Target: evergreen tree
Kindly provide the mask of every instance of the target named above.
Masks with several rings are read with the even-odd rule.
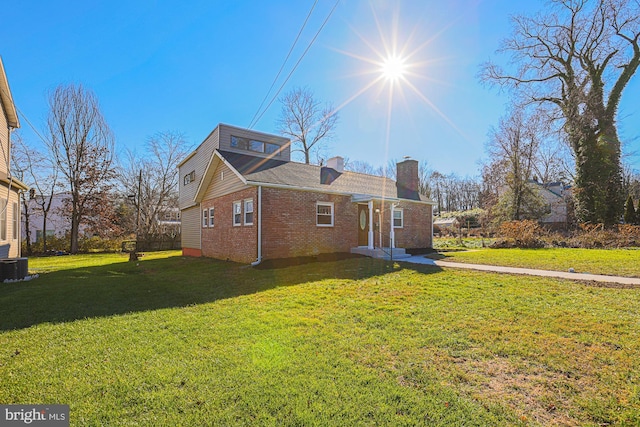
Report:
[[[634,208],[634,204],[633,199],[631,195],[629,195],[626,201],[624,215],[624,222],[627,224],[635,224],[637,221],[637,216],[636,212]]]

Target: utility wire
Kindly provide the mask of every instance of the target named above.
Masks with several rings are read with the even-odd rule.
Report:
[[[249,125],[250,130],[251,129],[261,109],[268,97],[271,92],[284,68],[306,25],[314,9],[317,4],[318,0],[315,0],[306,18],[295,39],[284,61],[266,94],[257,110],[256,111]]]
[[[39,132],[33,125],[31,122],[23,112],[16,106],[16,109],[18,112],[27,123],[32,130],[45,144],[49,145],[49,141],[42,136]]]
[[[309,44],[288,75],[285,80],[274,95],[268,104],[261,113],[255,121],[254,124],[255,126],[261,118],[266,112],[275,100],[292,75],[295,71],[302,60],[311,47],[326,24],[332,15],[340,1],[341,0],[337,0],[333,7],[318,30]]]

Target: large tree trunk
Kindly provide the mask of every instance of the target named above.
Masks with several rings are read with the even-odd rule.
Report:
[[[614,125],[598,133],[592,131],[584,132],[579,136],[574,136],[573,146],[576,158],[576,189],[575,193],[576,205],[576,215],[581,222],[594,223],[604,223],[607,227],[618,223],[623,212],[624,197],[622,185],[622,170],[620,158],[620,145]]]
[[[71,220],[70,243],[70,254],[74,254],[78,253],[79,245],[78,246],[79,223],[79,216],[75,209],[72,213]]]

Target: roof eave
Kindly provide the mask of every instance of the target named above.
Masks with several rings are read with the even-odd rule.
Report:
[[[297,186],[293,185],[256,181],[246,180],[245,185],[257,186],[302,191],[325,193],[348,196],[352,196],[354,202],[360,202],[372,200],[389,201],[401,201],[422,204],[435,205],[436,203],[432,201],[425,201],[378,195],[370,195],[340,191],[336,191],[328,189],[320,189],[312,187]]]
[[[4,68],[1,57],[0,58],[0,97],[5,110],[7,115],[7,119],[8,123],[11,128],[19,128],[20,125],[16,108],[14,103],[12,97],[6,74]]]

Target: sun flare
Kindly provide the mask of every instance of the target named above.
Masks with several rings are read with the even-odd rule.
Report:
[[[404,58],[397,56],[390,56],[385,59],[382,65],[381,71],[384,78],[391,81],[395,81],[401,79],[405,76],[407,70],[407,66]]]

